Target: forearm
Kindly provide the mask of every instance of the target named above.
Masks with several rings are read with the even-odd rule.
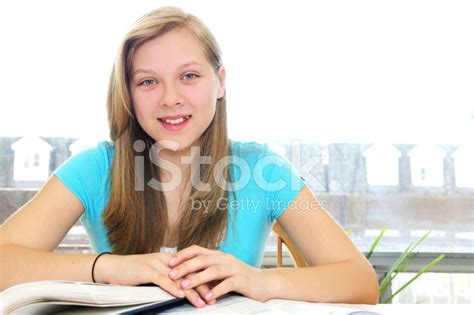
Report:
[[[266,283],[270,298],[276,298],[302,300],[313,302],[342,303],[375,304],[378,302],[378,281],[375,273],[372,268],[368,265],[351,261],[344,261],[331,264],[312,267],[298,268],[286,268],[262,269],[267,279]]]
[[[92,281],[91,276],[91,269],[92,263],[96,255],[94,254],[67,254],[55,253],[8,244],[10,245],[0,245],[0,266],[2,275],[0,278],[0,290],[3,290],[16,284],[34,281],[51,280]]]

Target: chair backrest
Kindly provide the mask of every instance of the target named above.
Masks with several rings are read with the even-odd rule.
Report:
[[[277,249],[277,267],[283,267],[282,249],[283,251],[282,245],[285,244],[289,251],[294,265],[296,267],[304,267],[308,266],[307,262],[305,261],[303,257],[298,251],[295,245],[292,241],[288,235],[276,220],[273,225],[273,231],[277,236],[278,240]]]

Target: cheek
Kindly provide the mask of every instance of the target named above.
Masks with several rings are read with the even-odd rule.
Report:
[[[145,94],[146,93],[135,92],[131,92],[131,95],[132,105],[134,109],[137,116],[142,116],[149,113],[152,109],[152,97],[151,93]]]
[[[190,99],[194,100],[193,103],[197,110],[202,113],[205,113],[206,115],[211,114],[215,111],[216,101],[217,96],[216,91],[208,87],[205,89],[197,89],[190,91],[189,95]]]
[[[141,104],[140,99],[136,92],[135,93],[132,89],[130,92],[130,96],[132,104],[132,106],[136,114],[139,114],[140,110],[141,112],[140,106],[137,105],[140,104]]]

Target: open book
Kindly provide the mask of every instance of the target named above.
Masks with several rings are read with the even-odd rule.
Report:
[[[9,288],[0,293],[0,314],[9,314],[18,309],[27,305],[39,303],[85,306],[107,308],[105,307],[136,306],[128,309],[133,313],[157,307],[162,307],[174,303],[179,304],[184,302],[184,299],[174,297],[157,286],[131,286],[113,285],[85,282],[63,281],[39,281],[20,284]]]
[[[0,314],[60,313],[63,311],[69,314],[74,313],[89,313],[134,314],[144,312],[154,312],[172,311],[186,312],[197,310],[183,298],[176,298],[157,286],[131,286],[113,285],[85,282],[63,281],[40,281],[20,284],[9,288],[0,293]],[[274,309],[269,308],[265,304],[243,296],[230,294],[220,299],[217,304],[207,306],[206,313],[210,311],[218,312],[227,311],[243,313],[274,313]]]
[[[85,282],[63,281],[39,281],[20,284],[7,289],[0,293],[0,314],[37,314],[64,313],[71,314],[98,313],[121,314],[153,313],[183,313],[196,312],[217,313],[262,314],[287,314],[294,313],[297,309],[300,313],[337,314],[347,314],[355,309],[322,304],[284,300],[271,300],[264,303],[236,294],[230,294],[218,299],[217,303],[198,309],[188,303],[186,299],[174,297],[157,286],[131,286],[113,285]]]

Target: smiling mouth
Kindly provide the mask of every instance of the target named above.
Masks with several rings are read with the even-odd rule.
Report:
[[[173,125],[179,124],[184,122],[185,121],[189,120],[192,116],[193,115],[186,115],[188,116],[184,116],[177,119],[166,119],[158,118],[158,120],[164,123],[170,124]]]

